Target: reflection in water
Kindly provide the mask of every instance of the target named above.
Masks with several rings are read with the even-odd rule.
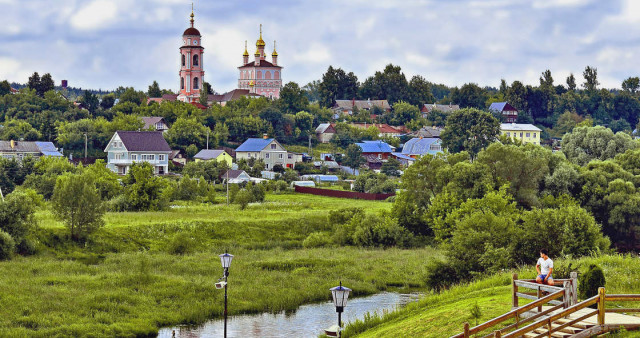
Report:
[[[337,324],[337,316],[332,301],[323,303],[304,305],[300,307],[293,313],[282,312],[277,314],[261,313],[263,314],[231,316],[228,320],[228,337],[317,337],[324,329]],[[358,319],[362,319],[366,313],[389,311],[418,299],[420,294],[403,294],[388,292],[383,292],[372,296],[350,299],[342,316],[344,322],[349,322]],[[158,337],[165,338],[170,338],[174,329],[177,337],[185,338],[196,337],[223,337],[223,320],[217,319],[200,326],[183,326],[161,329]]]

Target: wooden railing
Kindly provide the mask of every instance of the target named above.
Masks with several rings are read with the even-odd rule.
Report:
[[[570,279],[558,279],[554,280],[554,286],[538,283],[534,280],[518,280],[517,274],[513,274],[512,279],[512,307],[517,309],[519,302],[519,298],[523,298],[531,300],[536,300],[541,298],[543,292],[554,292],[560,289],[565,289],[565,297],[563,297],[563,306],[566,308],[577,303],[577,272],[570,272]],[[519,292],[521,287],[536,290],[536,293]],[[551,303],[555,305],[561,304],[557,301]],[[538,308],[538,312],[540,312],[542,308]]]
[[[511,318],[515,318],[516,322],[483,337],[494,337],[503,338],[521,337],[538,329],[544,327],[545,332],[537,334],[535,338],[549,337],[553,334],[593,316],[597,316],[597,325],[586,329],[572,336],[577,338],[590,336],[604,333],[622,328],[631,329],[640,329],[640,324],[627,323],[606,324],[605,313],[640,312],[640,308],[605,308],[606,301],[640,301],[640,294],[616,294],[606,295],[605,288],[600,287],[597,295],[578,303],[565,307],[566,301],[556,305],[544,311],[540,311],[540,306],[546,303],[550,303],[556,299],[566,295],[568,289],[564,288],[524,306],[518,307],[504,315],[495,318],[473,328],[469,328],[469,324],[465,322],[464,332],[451,338],[466,338],[495,326]],[[517,287],[532,287],[528,282],[518,281],[514,278],[514,301],[517,306],[517,297],[520,297]],[[556,322],[560,319],[566,318],[570,315],[597,304],[597,309],[583,313],[577,318]],[[538,312],[521,321],[517,320],[519,315],[528,312],[538,306]],[[523,327],[518,326],[546,315],[546,317],[542,318]],[[548,286],[540,289],[544,290],[556,287]],[[528,294],[526,298],[530,299]],[[564,296],[565,300],[569,298]]]

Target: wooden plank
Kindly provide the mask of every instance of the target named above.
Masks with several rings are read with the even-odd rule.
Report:
[[[640,308],[609,308],[604,310],[606,311],[604,312],[611,313],[629,313],[640,312]]]
[[[531,294],[518,292],[515,294],[519,297],[532,300],[536,300],[541,299],[537,297],[537,294]]]
[[[548,314],[561,308],[562,308],[562,305],[557,305],[555,306],[550,308],[542,312],[536,314],[518,322],[505,327],[500,331],[503,333],[517,327],[527,322],[532,321],[540,317]]]
[[[595,315],[599,311],[595,310],[592,312],[575,319],[569,321],[559,325],[554,328],[555,332],[556,331],[562,330],[580,322],[581,321],[585,319]],[[576,332],[571,332],[574,333]]]
[[[607,294],[605,297],[606,301],[640,301],[640,294]]]
[[[599,325],[595,326],[587,329],[572,336],[572,338],[586,338],[602,333],[603,327]]]
[[[515,284],[520,287],[523,287],[536,290],[539,288],[544,291],[550,292],[553,293],[564,289],[560,287],[559,287],[541,284],[537,283],[527,282],[519,280],[520,281],[515,281]]]

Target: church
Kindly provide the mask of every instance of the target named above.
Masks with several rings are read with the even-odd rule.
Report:
[[[275,41],[270,63],[264,50],[266,45],[262,37],[262,25],[260,25],[260,36],[256,43],[255,58],[249,62],[249,54],[247,48],[247,44],[245,40],[245,51],[243,55],[243,64],[239,68],[238,88],[221,95],[208,95],[208,104],[216,103],[224,105],[228,101],[242,97],[258,97],[262,96],[278,100],[282,86],[282,67],[278,65],[278,55]],[[185,102],[197,104],[200,99],[200,93],[204,79],[204,47],[202,47],[202,37],[198,29],[194,25],[194,14],[192,10],[190,25],[184,32],[182,36],[182,45],[179,49],[180,55],[179,88],[178,94],[172,98]],[[168,96],[162,99],[170,99]]]

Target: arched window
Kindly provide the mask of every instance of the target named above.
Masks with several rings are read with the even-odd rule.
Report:
[[[199,64],[199,57],[196,53],[193,57],[193,66],[198,66]]]
[[[184,53],[182,56],[182,66],[184,67],[186,65],[186,61]]]
[[[193,89],[199,89],[199,81],[198,77],[196,77],[194,78]]]
[[[184,86],[185,82],[184,84],[184,79],[185,78],[181,77],[181,89],[184,89]]]
[[[271,78],[271,72],[269,71],[268,70],[265,74],[265,79],[270,80]]]
[[[279,79],[280,75],[279,71],[275,71],[274,75],[274,79]]]
[[[256,73],[257,77],[257,79],[262,79],[262,73],[261,71],[257,71]]]

